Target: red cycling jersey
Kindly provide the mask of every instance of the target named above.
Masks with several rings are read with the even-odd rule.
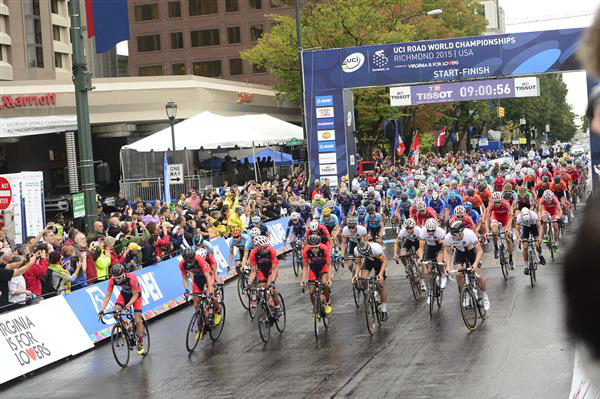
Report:
[[[212,275],[212,270],[208,263],[202,258],[198,256],[194,256],[194,263],[188,264],[182,259],[179,264],[180,271],[183,277],[187,278],[188,271],[192,275],[193,282],[192,291],[194,293],[200,294],[202,293],[207,282],[206,274]]]
[[[452,216],[449,221],[449,225],[452,225],[453,222],[458,220],[462,221],[465,227],[471,230],[475,230],[475,225],[473,220],[470,216],[466,215],[464,215],[462,219],[457,218],[456,216]]]
[[[328,272],[328,266],[331,262],[331,258],[329,249],[324,244],[320,244],[318,252],[315,254],[308,245],[305,247],[302,254],[303,258],[303,263],[309,267],[309,281],[314,281],[320,279],[321,275]]]
[[[414,207],[410,207],[410,217],[414,219],[417,226],[422,226],[425,224],[426,220],[430,218],[434,218],[437,219],[437,214],[435,210],[433,208],[427,207],[424,212],[421,212],[417,211]]]
[[[486,212],[489,212],[492,220],[496,220],[506,226],[508,225],[509,221],[508,215],[511,208],[510,204],[507,200],[503,199],[500,203],[497,204],[491,200]]]
[[[278,262],[277,255],[275,249],[271,246],[267,246],[267,252],[264,253],[260,251],[258,247],[255,247],[250,253],[249,258],[253,268],[258,274],[258,282],[266,282],[270,274],[278,271]]]
[[[134,274],[126,273],[124,278],[121,283],[116,283],[113,277],[110,278],[109,281],[106,295],[111,296],[115,285],[120,285],[121,291],[117,299],[116,304],[124,307],[132,298],[132,296],[136,293],[140,294],[133,305],[135,312],[141,312],[142,308],[142,292],[141,287],[137,278]]]
[[[321,224],[319,226],[318,232],[314,233],[309,229],[307,229],[306,236],[306,240],[312,234],[317,234],[320,236],[322,244],[326,244],[329,248],[330,244],[330,234],[326,226],[325,226]]]

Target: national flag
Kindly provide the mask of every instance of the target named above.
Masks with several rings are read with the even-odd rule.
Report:
[[[436,143],[435,147],[439,148],[443,147],[445,142],[445,133],[446,127],[444,127],[438,137]]]
[[[399,122],[400,121],[394,120],[395,131],[393,132],[395,133],[394,138],[394,149],[396,152],[396,156],[399,157],[404,153],[405,149],[405,145],[400,134]]]
[[[411,149],[412,155],[410,159],[410,161],[411,165],[415,165],[418,164],[419,160],[420,145],[419,134],[418,130],[415,132],[415,136],[412,142]]]
[[[118,43],[125,40],[128,40],[130,36],[129,29],[128,0],[85,0],[88,37],[90,38],[95,36],[96,53],[103,53],[111,49]]]

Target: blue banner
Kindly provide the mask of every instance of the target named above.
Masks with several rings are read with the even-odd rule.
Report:
[[[143,305],[142,309],[146,320],[182,304],[184,288],[179,267],[180,255],[178,257],[147,267],[133,273],[138,277],[142,290]],[[98,320],[97,315],[101,308],[108,285],[107,280],[75,291],[64,297],[94,343],[110,337],[110,330],[115,321],[112,317],[105,317],[104,321],[109,324],[103,324]],[[235,276],[235,269],[229,270],[230,252],[229,240],[221,238],[212,240],[215,259],[218,265],[219,276],[225,279]],[[279,255],[284,251],[285,232],[290,217],[286,217],[266,223],[270,236],[271,244]],[[118,287],[115,287],[107,311],[112,310],[120,291]]]

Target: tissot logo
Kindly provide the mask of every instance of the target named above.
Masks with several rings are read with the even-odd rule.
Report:
[[[346,57],[342,63],[342,70],[347,73],[350,73],[360,69],[364,62],[365,58],[363,54],[358,52],[350,54]]]

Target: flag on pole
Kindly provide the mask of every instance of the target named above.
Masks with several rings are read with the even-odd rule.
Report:
[[[445,133],[446,127],[444,127],[438,137],[436,143],[436,147],[439,148],[443,147],[445,142]]]
[[[395,133],[394,148],[396,152],[396,156],[399,157],[404,153],[405,149],[405,145],[400,134],[399,129],[399,125],[398,121],[394,120],[395,129]]]
[[[96,53],[103,53],[111,49],[118,43],[130,39],[129,25],[128,4],[128,0],[85,0],[88,37],[96,37]]]
[[[167,158],[167,153],[165,150],[164,155],[164,199],[167,204],[171,202],[170,187],[170,178],[168,165]]]
[[[419,160],[420,145],[419,134],[418,129],[415,133],[414,139],[413,139],[411,147],[412,155],[410,159],[410,163],[414,166],[414,165],[418,164]]]

